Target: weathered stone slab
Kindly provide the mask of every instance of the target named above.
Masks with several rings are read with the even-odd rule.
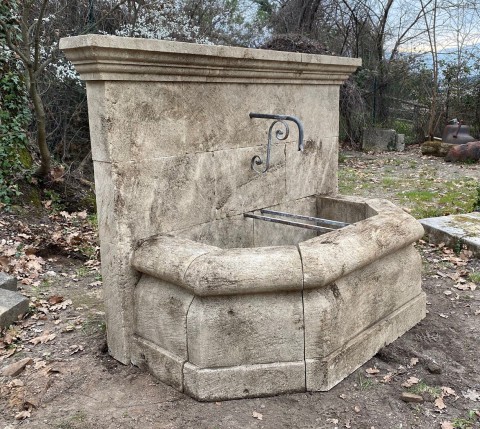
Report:
[[[328,356],[322,359],[306,359],[306,378],[308,391],[328,391],[371,358],[383,347],[392,342],[411,328],[425,317],[426,301],[424,292],[422,293],[388,316],[361,333]]]
[[[398,134],[392,129],[366,128],[364,131],[363,136],[362,149],[366,151],[372,151],[376,152],[387,151],[400,151],[404,150],[404,134]]]
[[[4,376],[14,377],[18,375],[24,370],[27,365],[29,365],[33,364],[33,359],[31,358],[25,358],[11,364],[5,366],[1,369],[0,373],[3,377]]]
[[[13,322],[17,321],[19,316],[26,313],[29,308],[29,299],[16,292],[9,290],[0,288],[0,327],[5,327],[9,326]]]
[[[217,218],[233,215],[281,203],[285,200],[286,189],[285,176],[285,144],[273,144],[271,151],[270,168],[265,174],[259,174],[251,169],[251,161],[254,156],[259,155],[265,163],[266,157],[266,140],[265,145],[248,148],[234,149],[215,152],[213,169],[215,169],[215,206],[217,210]]]
[[[199,153],[197,154],[174,157],[160,158],[114,165],[116,173],[115,209],[118,213],[117,220],[125,224],[132,235],[138,239],[146,238],[157,233],[168,232],[207,222],[213,220],[215,216],[215,178],[213,165],[214,158],[212,153]]]
[[[473,212],[466,214],[445,216],[433,218],[429,218],[421,219],[420,222],[424,227],[427,238],[430,243],[438,244],[443,243],[452,248],[460,244],[466,246],[469,250],[473,251],[476,257],[480,257],[480,212]]]
[[[136,310],[135,325],[135,333],[139,336],[178,357],[187,360],[188,356],[187,347],[187,313],[194,296],[180,287],[144,274],[135,288],[135,306]]]
[[[217,401],[229,399],[235,399],[267,396],[305,391],[305,365],[303,360],[298,362],[280,362],[268,364],[238,366],[230,368],[201,369],[189,363],[184,365],[184,389],[187,394],[200,401]]]
[[[420,256],[412,245],[407,247],[385,257],[375,261],[365,267],[355,271],[325,287],[304,291],[305,342],[305,358],[323,358],[340,348],[358,334],[395,311],[400,307],[421,293],[421,271],[422,265]]]
[[[302,292],[278,293],[200,298],[195,298],[188,313],[187,328],[188,354],[189,362],[202,368],[238,366],[263,363],[301,361],[304,355]]]
[[[17,291],[17,280],[15,277],[7,275],[6,273],[0,272],[0,289],[4,289],[12,291]]]
[[[219,250],[218,248],[183,238],[170,235],[158,235],[142,241],[137,246],[132,258],[132,266],[139,271],[175,284],[185,284],[184,279],[188,268],[194,260],[200,256],[210,252],[214,252]]]
[[[366,200],[358,197],[337,196],[333,197],[323,196],[319,195],[317,198],[317,207],[318,217],[346,223],[353,223],[361,221],[369,217],[367,214],[367,205]]]
[[[133,340],[135,347],[132,347],[132,351],[131,360],[134,365],[144,368],[146,367],[153,375],[163,382],[175,388],[180,391],[183,391],[183,373],[184,359],[175,355],[151,342],[134,335]]]
[[[247,218],[242,215],[238,215],[187,228],[182,230],[173,232],[173,234],[179,237],[184,237],[193,241],[210,245],[222,248],[245,248],[254,246],[254,219]]]
[[[287,200],[297,199],[318,194],[328,195],[337,193],[338,187],[337,173],[338,169],[338,136],[330,137],[321,136],[316,139],[305,139],[305,148],[304,152],[299,152],[297,146],[291,143],[286,145],[286,176]]]
[[[288,245],[293,245],[317,236],[317,232],[312,230],[306,229],[253,219],[254,225],[254,243],[255,247]],[[316,216],[316,197],[308,197],[267,208],[273,210],[309,216]],[[261,211],[254,211],[255,214],[261,215]],[[300,219],[296,221],[302,222]]]
[[[185,275],[183,284],[198,296],[217,295],[236,295],[252,293],[288,291],[303,290],[302,264],[298,250],[295,246],[276,246],[270,247],[220,250],[202,255],[195,259],[189,266]]]
[[[331,283],[346,275],[406,246],[414,242],[423,236],[423,227],[414,218],[400,209],[394,208],[382,211],[377,215],[340,229],[299,244],[299,248],[302,258],[304,273],[304,288],[310,288],[320,287]]]

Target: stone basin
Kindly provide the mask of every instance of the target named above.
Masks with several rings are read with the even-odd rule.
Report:
[[[253,237],[242,237],[244,242],[256,241],[256,247],[224,248],[217,246],[222,241],[233,242],[226,225],[202,225],[208,234],[192,229],[175,234],[156,235],[140,242],[134,253],[132,265],[143,274],[135,290],[134,364],[147,366],[159,379],[199,400],[210,401],[308,391],[327,391],[373,356],[378,350],[410,329],[425,316],[425,296],[421,289],[421,260],[412,243],[423,236],[423,228],[414,218],[387,201],[337,197],[316,197],[317,216],[350,223],[347,227],[321,235],[289,226],[268,224],[245,218],[243,228],[232,222],[231,227]]]

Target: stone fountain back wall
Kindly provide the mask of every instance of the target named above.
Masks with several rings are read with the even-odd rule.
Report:
[[[103,276],[105,291],[108,342],[110,353],[121,362],[129,363],[133,323],[133,291],[138,280],[138,273],[131,267],[130,259],[135,243],[156,233],[176,232],[223,247],[244,247],[271,244],[268,234],[251,233],[253,220],[243,218],[244,212],[272,206],[314,216],[317,211],[315,194],[335,194],[337,190],[338,126],[339,85],[360,65],[360,60],[343,58],[147,40],[88,35],[61,40],[61,47],[86,82],[96,187]],[[298,116],[305,127],[305,152],[297,152],[297,128],[292,124],[290,138],[273,146],[271,169],[262,176],[249,169],[253,155],[265,156],[269,120],[249,119],[249,112],[285,114]]]

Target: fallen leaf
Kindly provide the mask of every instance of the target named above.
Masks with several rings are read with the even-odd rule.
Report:
[[[69,299],[56,304],[51,306],[50,309],[50,310],[55,311],[60,310],[64,310],[68,307],[66,306],[72,305],[72,301]]]
[[[84,347],[81,345],[73,345],[69,347],[70,355],[72,355],[79,352],[84,350]]]
[[[29,418],[31,416],[31,412],[28,410],[24,410],[15,415],[15,419],[18,420],[23,420]]]
[[[366,371],[368,374],[376,374],[380,372],[380,370],[376,368],[370,368],[366,369]]]
[[[46,361],[42,360],[35,362],[34,367],[35,371],[36,370],[46,367]]]
[[[410,366],[412,366],[412,367],[416,365],[419,361],[419,359],[414,357],[415,358],[411,358],[410,361]]]
[[[18,379],[15,379],[8,383],[9,388],[10,387],[22,387],[24,386],[24,382],[22,380]]]
[[[447,421],[443,421],[441,424],[441,429],[455,429],[454,425],[451,422]]]
[[[444,396],[452,396],[459,397],[456,394],[455,390],[451,388],[444,386],[442,386],[443,397]]]
[[[255,411],[253,411],[252,416],[252,417],[257,419],[259,420],[263,420],[263,414],[259,413]]]
[[[47,330],[44,334],[38,337],[29,340],[29,343],[32,343],[33,345],[42,344],[53,340],[56,336],[56,334],[50,334]]]
[[[64,301],[64,298],[62,296],[54,295],[49,298],[48,299],[48,303],[52,305],[54,305],[60,303]]]
[[[381,382],[385,383],[389,383],[393,380],[394,374],[391,372],[387,373],[383,378],[383,381]]]
[[[435,407],[436,407],[441,410],[445,409],[446,407],[445,403],[444,402],[442,397],[440,397],[436,399],[434,403]]]
[[[407,379],[406,382],[402,383],[401,386],[407,388],[419,383],[420,379],[419,379],[415,377],[411,377]]]
[[[469,284],[459,283],[458,283],[453,286],[459,290],[466,291],[464,290],[468,290],[471,288],[467,285]]]

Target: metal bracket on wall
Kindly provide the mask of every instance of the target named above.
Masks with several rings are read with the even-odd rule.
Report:
[[[304,134],[303,125],[297,117],[288,115],[267,114],[255,113],[249,113],[250,118],[270,119],[274,120],[269,129],[268,133],[267,154],[266,153],[265,167],[261,170],[257,170],[256,165],[257,167],[265,163],[260,156],[256,155],[251,159],[251,168],[256,172],[262,174],[268,170],[270,165],[270,156],[272,141],[272,135],[274,126],[278,123],[280,123],[284,126],[285,130],[278,129],[275,133],[276,139],[280,141],[285,140],[289,135],[289,127],[286,121],[292,121],[297,125],[299,134],[298,145],[298,150],[303,152],[304,146]]]

